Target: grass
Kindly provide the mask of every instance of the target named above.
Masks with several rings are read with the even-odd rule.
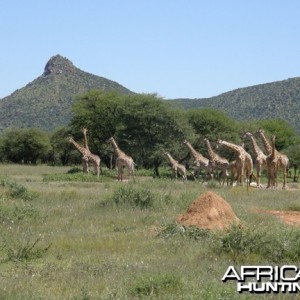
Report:
[[[247,299],[251,295],[237,293],[234,284],[220,282],[229,265],[256,264],[300,264],[300,228],[289,227],[274,216],[256,213],[253,209],[274,210],[299,210],[300,193],[295,191],[252,189],[247,193],[246,188],[236,187],[205,186],[198,182],[190,181],[184,183],[165,177],[161,179],[155,178],[141,170],[138,178],[129,182],[116,182],[115,173],[107,173],[99,177],[77,173],[66,173],[71,168],[39,166],[0,165],[0,233],[0,299],[241,299]],[[221,196],[230,204],[242,223],[242,227],[234,227],[230,231],[213,233],[192,227],[181,227],[176,225],[176,217],[187,209],[188,205],[202,193],[209,189],[214,191]],[[92,180],[83,180],[87,176]],[[20,192],[11,193],[15,189]],[[270,298],[266,294],[262,298]]]

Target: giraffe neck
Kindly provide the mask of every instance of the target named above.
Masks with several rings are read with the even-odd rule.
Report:
[[[115,140],[113,139],[111,139],[111,142],[116,154],[118,157],[124,154],[124,152],[120,150]]]
[[[252,135],[250,135],[250,137],[254,151],[256,155],[257,156],[262,153],[261,149],[258,147],[260,146],[258,146],[256,141]]]
[[[271,153],[270,156],[271,154],[271,159],[274,160],[276,156],[275,141],[275,137],[273,137],[272,140],[272,144],[271,148],[272,148]]]
[[[216,154],[213,150],[211,146],[210,142],[207,138],[206,141],[208,152],[209,157],[211,160],[215,159],[216,155]]]
[[[198,159],[200,155],[192,146],[188,141],[186,144],[194,158],[196,160]]]
[[[69,141],[76,147],[78,151],[82,153],[84,155],[88,154],[87,153],[87,150],[83,147],[81,146],[72,139]]]
[[[228,148],[234,151],[235,153],[240,154],[241,152],[241,147],[231,143],[224,141],[222,141],[222,144]]]
[[[177,163],[169,153],[166,153],[167,158],[168,158],[170,163],[173,165]]]
[[[268,155],[272,153],[272,147],[264,134],[265,133],[261,131],[259,132],[263,142],[265,149],[268,154]]]
[[[84,146],[88,151],[89,149],[87,139],[87,135],[85,130],[83,133],[84,139]]]

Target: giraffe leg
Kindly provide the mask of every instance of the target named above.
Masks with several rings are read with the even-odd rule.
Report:
[[[83,172],[84,173],[88,174],[89,172],[89,167],[88,163],[89,165],[88,159],[84,157],[83,159],[82,157]]]

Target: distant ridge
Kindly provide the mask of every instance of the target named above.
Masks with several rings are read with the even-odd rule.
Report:
[[[71,113],[70,109],[77,95],[83,94],[92,89],[96,89],[108,91],[115,90],[124,93],[133,93],[129,90],[116,82],[85,72],[74,66],[72,62],[66,58],[60,55],[55,55],[49,59],[45,66],[43,74],[29,83],[24,87],[17,90],[10,95],[0,100],[0,130],[10,127],[35,127],[47,130],[53,130],[54,128],[68,124],[71,117]]]
[[[45,66],[42,75],[35,79],[24,87],[17,90],[10,95],[0,100],[0,131],[6,128],[13,127],[35,127],[47,130],[52,130],[57,127],[64,126],[68,124],[71,118],[71,113],[70,109],[74,102],[75,97],[93,89],[109,91],[114,90],[124,93],[134,93],[118,83],[108,79],[85,72],[74,66],[72,62],[66,58],[60,55],[55,55],[49,59]],[[187,99],[181,99],[165,100],[169,103],[186,109],[193,108],[204,108],[209,107],[218,109],[226,113],[231,117],[237,120],[254,120],[276,118],[284,119],[292,125],[300,135],[300,77],[296,77],[285,80],[262,84],[233,90],[211,98]]]
[[[254,120],[279,118],[289,122],[300,134],[300,77],[296,77],[285,80],[268,83],[242,88],[227,92],[211,98],[195,99],[179,99],[169,100],[175,105],[186,109],[195,108],[215,108],[226,113],[231,117],[237,120]]]

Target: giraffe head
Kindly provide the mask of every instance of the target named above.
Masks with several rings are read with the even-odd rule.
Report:
[[[81,130],[83,134],[86,134],[88,130],[87,128],[83,127]]]
[[[243,133],[245,134],[242,135],[242,139],[245,139],[249,137],[252,137],[253,135],[251,132],[247,131]]]
[[[264,134],[264,130],[261,128],[260,127],[257,131],[258,134],[262,134],[260,133]]]
[[[216,148],[219,149],[219,147],[223,144],[223,140],[219,139],[217,139],[216,144]]]
[[[67,141],[70,143],[72,143],[74,140],[72,136],[68,136],[70,137],[67,137]]]
[[[111,137],[105,142],[108,143],[112,143],[110,142],[114,141],[114,139],[115,138]]]
[[[275,140],[276,136],[274,135],[272,135],[271,137],[271,141],[274,145],[275,144]]]
[[[185,138],[183,142],[185,144],[187,144],[188,142]]]

